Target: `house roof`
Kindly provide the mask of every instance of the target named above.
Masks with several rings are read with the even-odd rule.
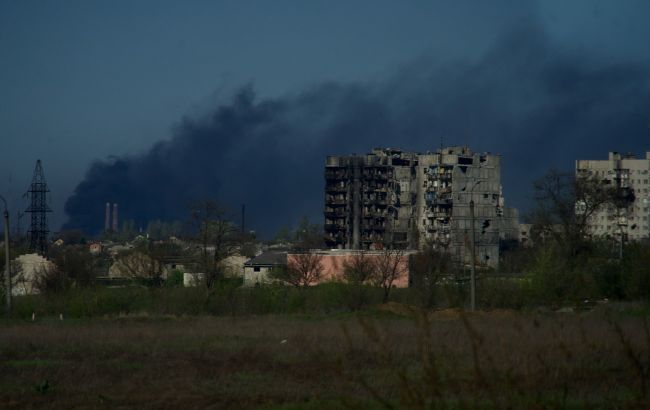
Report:
[[[285,265],[287,258],[287,252],[267,251],[251,259],[245,263],[245,266],[268,266]]]

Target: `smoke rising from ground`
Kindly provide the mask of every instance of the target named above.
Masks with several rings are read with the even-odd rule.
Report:
[[[326,83],[280,98],[258,100],[252,86],[242,87],[228,103],[219,105],[202,118],[183,119],[175,128],[171,139],[159,142],[144,154],[94,162],[64,207],[69,219],[65,227],[97,232],[102,228],[104,203],[119,202],[121,219],[135,219],[140,226],[153,219],[186,219],[190,202],[203,198],[214,198],[236,209],[245,202],[247,211],[247,227],[268,237],[280,227],[294,223],[302,214],[320,222],[323,205],[323,169],[326,155],[369,152],[373,147],[386,146],[419,151],[436,150],[444,137],[444,145],[469,145],[472,149],[502,154],[502,179],[507,204],[525,209],[530,205],[531,182],[552,166],[571,169],[576,158],[604,158],[609,150],[642,152],[650,149],[648,126],[650,119],[650,65],[645,62],[611,63],[604,57],[553,44],[534,21],[526,21],[502,35],[489,52],[474,61],[439,62],[435,57],[423,58],[404,67],[381,83]]]

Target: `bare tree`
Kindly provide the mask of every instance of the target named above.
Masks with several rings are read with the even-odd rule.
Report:
[[[432,248],[427,249],[412,255],[410,259],[410,272],[412,276],[412,285],[421,292],[423,300],[423,305],[428,308],[434,308],[436,301],[436,288],[443,276],[452,274],[454,267],[450,253],[437,251]]]
[[[271,275],[274,278],[297,287],[307,287],[318,282],[322,274],[323,270],[322,255],[312,251],[307,251],[289,255],[286,268],[282,269],[274,270]]]
[[[86,287],[91,286],[95,278],[95,268],[97,264],[97,259],[91,254],[86,246],[68,246],[57,252],[51,252],[51,256],[56,267],[61,273],[66,276],[72,285],[79,287]]]
[[[372,283],[376,274],[376,261],[366,251],[362,250],[357,252],[343,262],[343,275],[349,286],[349,301],[350,307],[354,310],[361,308],[366,302],[366,285]]]
[[[223,278],[223,268],[221,262],[225,259],[237,253],[240,247],[240,236],[239,231],[236,226],[232,223],[225,209],[213,201],[207,200],[196,205],[191,212],[191,219],[197,236],[196,238],[200,244],[198,259],[199,265],[205,274],[205,282],[207,288],[211,288],[217,280]]]
[[[353,284],[368,284],[375,278],[376,270],[376,260],[364,250],[360,250],[348,258],[343,263],[343,275],[347,282]]]
[[[112,269],[119,276],[142,280],[153,286],[161,286],[165,276],[165,269],[163,264],[158,260],[140,251],[123,252],[115,263]]]
[[[587,175],[575,177],[574,175],[552,170],[534,183],[535,197],[537,205],[532,214],[533,229],[538,239],[552,238],[566,254],[570,258],[580,252],[588,235],[589,222],[594,215],[606,206],[615,205],[618,194],[616,187],[607,184],[595,177]]]
[[[389,299],[390,291],[395,281],[396,280],[407,272],[408,266],[405,255],[403,250],[399,249],[384,249],[375,261],[375,271],[374,280],[377,285],[382,287],[384,292],[383,297],[383,303],[387,303]]]

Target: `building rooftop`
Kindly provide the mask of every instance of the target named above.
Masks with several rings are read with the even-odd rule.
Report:
[[[287,252],[267,251],[251,259],[245,263],[245,266],[271,266],[282,265],[286,264],[287,256]]]

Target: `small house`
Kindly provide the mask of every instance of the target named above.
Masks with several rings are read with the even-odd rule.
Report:
[[[251,259],[244,264],[244,286],[254,286],[272,282],[270,275],[273,269],[284,267],[287,263],[287,252],[277,251],[267,251]]]

